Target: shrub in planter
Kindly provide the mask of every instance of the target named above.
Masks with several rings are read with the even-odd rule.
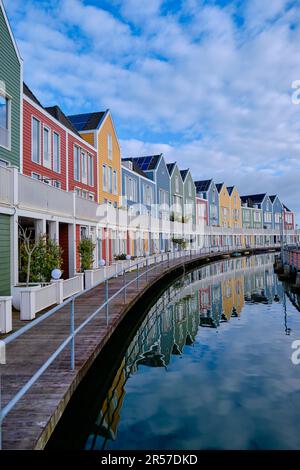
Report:
[[[182,248],[180,249],[185,249],[187,245],[187,243],[184,239],[180,238],[172,238],[172,240],[173,244],[178,245],[176,246]]]
[[[124,253],[117,255],[113,258],[117,261],[125,260],[127,259],[127,255]]]
[[[62,265],[62,254],[63,252],[60,246],[54,241],[43,235],[37,242],[33,241],[24,241],[21,237],[20,250],[20,269],[19,274],[20,282],[26,282],[26,286],[30,283],[45,283],[50,282],[52,270],[56,268],[60,269]]]
[[[86,270],[92,269],[92,267],[94,260],[94,253],[95,245],[92,240],[93,239],[87,238],[80,240],[78,247],[78,251],[80,256],[81,264],[81,272],[83,272]]]

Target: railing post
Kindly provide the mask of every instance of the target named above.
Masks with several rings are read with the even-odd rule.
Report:
[[[146,276],[146,282],[148,282],[148,264],[149,266],[148,258],[146,258],[146,274],[145,272]]]
[[[168,268],[170,268],[170,254],[168,251],[167,255],[168,261]]]
[[[70,334],[72,338],[71,337],[70,350],[70,362],[71,370],[75,370],[75,337],[74,333],[75,329],[75,317],[74,313],[75,307],[74,303],[74,299],[73,297],[70,306]]]
[[[136,279],[137,285],[137,289],[139,289],[139,262],[137,262],[137,274]]]
[[[106,309],[106,325],[108,325],[109,315],[109,302],[108,304],[109,290],[108,279],[106,279],[105,282],[105,293]]]
[[[126,304],[126,272],[124,268],[123,275],[123,279],[124,295],[124,304]]]

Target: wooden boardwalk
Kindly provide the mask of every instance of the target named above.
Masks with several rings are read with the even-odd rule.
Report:
[[[70,349],[67,347],[6,417],[3,422],[2,429],[2,449],[43,449],[68,403],[73,393],[103,347],[133,304],[146,292],[149,287],[162,279],[169,271],[184,265],[193,265],[206,259],[216,259],[220,257],[220,252],[210,255],[181,258],[170,262],[170,267],[167,262],[148,273],[148,282],[145,275],[139,279],[139,289],[135,281],[127,290],[127,299],[125,305],[123,292],[111,301],[109,309],[109,322],[107,326],[104,308],[76,337],[75,342],[76,359],[75,364],[75,370],[70,370]],[[1,382],[2,408],[32,376],[69,335],[70,329],[70,305],[67,305],[50,317],[19,337],[13,342],[7,345],[7,365],[0,366]],[[75,329],[105,301],[105,290],[103,284],[76,299],[75,304]],[[109,281],[109,296],[118,291],[123,285],[123,275]],[[136,272],[126,273],[126,281],[133,280],[136,276]]]

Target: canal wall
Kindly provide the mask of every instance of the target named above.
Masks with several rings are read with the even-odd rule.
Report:
[[[58,364],[53,364],[29,392],[25,396],[12,412],[8,414],[3,424],[3,449],[44,449],[74,394],[99,356],[109,344],[112,337],[124,342],[124,348],[130,337],[132,326],[143,319],[141,312],[146,301],[148,306],[170,283],[187,272],[214,261],[224,258],[224,253],[212,253],[206,255],[174,260],[167,266],[162,266],[161,270],[148,277],[147,282],[141,282],[140,287],[128,290],[126,305],[116,302],[112,305],[113,309],[109,325],[105,327],[99,318],[91,328],[86,327],[76,339],[76,366],[74,371],[68,371],[68,357],[61,358]],[[96,305],[103,300],[95,287],[87,297],[83,298],[79,306],[78,315],[83,315],[86,308],[92,303]],[[258,249],[246,250],[242,249],[239,254],[254,254],[275,250]],[[116,277],[112,289],[118,289],[122,281]],[[14,379],[17,384],[18,376],[18,370],[14,370]],[[55,334],[55,325],[52,326],[50,337]],[[27,373],[23,365],[21,373]],[[135,273],[129,273],[134,280]],[[114,350],[110,350],[110,354],[114,354]],[[19,353],[23,350],[19,346]],[[20,358],[16,358],[16,365]],[[25,419],[24,424],[19,421]],[[8,371],[8,375],[13,372]]]

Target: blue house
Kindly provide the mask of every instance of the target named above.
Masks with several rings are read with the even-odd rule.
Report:
[[[143,215],[147,214],[150,215],[156,200],[156,186],[154,182],[148,178],[135,162],[126,160],[122,161],[122,165],[121,169],[122,173],[122,205],[128,208],[130,215],[135,216]],[[142,251],[152,254],[153,250],[153,245],[150,231],[146,234],[144,234],[144,241],[143,248],[141,241],[135,240],[130,240],[130,234],[127,234],[127,252],[135,255]]]
[[[142,157],[128,158],[123,159],[123,162],[129,161],[133,163],[151,180],[155,183],[156,191],[155,195],[156,211],[156,215],[160,220],[170,221],[170,175],[164,158],[162,154],[159,155],[147,156]],[[167,240],[162,232],[159,235],[159,249],[162,251],[166,251],[169,245]]]
[[[203,180],[194,182],[196,189],[196,195],[208,201],[208,225],[213,226],[219,226],[220,221],[219,206],[219,194],[216,185],[212,179],[207,180]]]
[[[273,217],[272,215],[273,223],[273,228],[280,231],[281,229],[282,220],[283,214],[283,205],[277,195],[273,195],[269,197],[272,203],[272,207]]]
[[[242,202],[246,202],[249,207],[257,208],[262,210],[263,224],[262,224],[264,229],[273,229],[273,206],[272,202],[270,198],[265,192],[261,194],[247,195],[241,197]]]

